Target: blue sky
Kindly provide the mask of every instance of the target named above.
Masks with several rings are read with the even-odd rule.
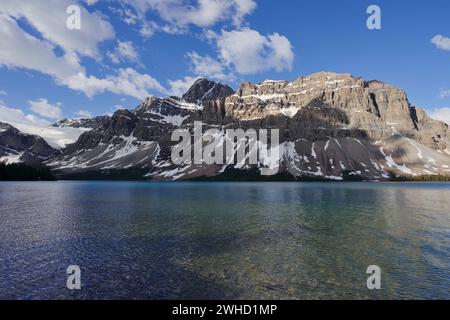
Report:
[[[76,117],[112,113],[119,107],[135,108],[146,95],[162,96],[182,93],[199,76],[227,83],[236,89],[242,81],[258,82],[267,79],[284,79],[293,80],[300,76],[320,71],[331,71],[385,81],[406,90],[412,104],[424,107],[437,117],[450,121],[450,26],[448,20],[450,2],[446,0],[412,1],[319,0],[315,1],[283,0],[279,1],[236,0],[78,0],[2,0],[0,6],[0,121],[21,122],[41,127],[63,117]],[[381,30],[369,30],[366,25],[367,7],[373,3],[381,8]],[[80,7],[81,28],[72,30],[65,25],[70,15],[66,11],[71,4]]]

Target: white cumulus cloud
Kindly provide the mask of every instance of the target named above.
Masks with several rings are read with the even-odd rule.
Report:
[[[436,35],[436,36],[432,38],[431,42],[438,48],[444,50],[450,51],[450,38],[440,35]]]
[[[46,39],[52,44],[60,46],[67,53],[77,53],[84,56],[99,58],[99,54],[98,45],[103,41],[114,38],[115,34],[112,25],[99,13],[87,11],[82,5],[79,5],[81,12],[81,30],[71,30],[66,27],[66,22],[69,16],[65,10],[70,6],[76,4],[76,1],[70,0],[50,0],[40,1],[18,0],[2,0],[0,3],[0,12],[16,19],[24,19],[31,25]]]
[[[142,74],[131,68],[118,69],[117,75],[109,76],[103,79],[99,79],[93,76],[87,76],[83,73],[79,73],[67,79],[67,84],[70,88],[84,92],[87,96],[91,97],[96,94],[108,91],[117,94],[131,96],[142,100],[151,95],[151,90],[155,90],[162,93],[166,92],[165,88],[155,79],[149,75],[145,74]]]
[[[133,8],[145,25],[146,21],[146,13],[150,11],[155,12],[166,24],[157,29],[170,33],[180,33],[185,31],[189,25],[194,25],[200,27],[210,27],[220,22],[230,21],[236,26],[240,26],[247,15],[253,12],[257,6],[255,0],[196,0],[192,1],[180,0],[122,0],[119,2],[127,4]],[[130,13],[123,9],[123,17],[129,17]]]
[[[54,52],[55,47],[48,42],[39,39],[23,31],[18,25],[14,19],[6,15],[0,13],[0,48],[0,65],[13,68],[14,67],[24,68],[44,73],[57,78],[64,78],[82,69],[76,56],[72,54],[57,56]]]
[[[155,90],[159,92],[165,92],[164,88],[160,85],[158,81],[149,75],[140,73],[131,68],[123,69],[118,69],[115,75],[109,75],[103,78],[99,78],[92,75],[88,76],[84,67],[80,64],[79,59],[76,53],[69,53],[59,56],[54,53],[55,47],[48,41],[39,39],[21,29],[15,20],[7,15],[0,13],[0,66],[11,68],[22,68],[39,72],[52,76],[57,84],[66,86],[73,90],[80,91],[91,97],[99,93],[107,91],[118,94],[127,95],[141,99],[151,95],[150,91]]]
[[[192,66],[192,70],[195,75],[199,77],[204,77],[210,79],[218,80],[223,81],[234,81],[234,76],[227,71],[226,65],[219,61],[208,56],[202,56],[195,52],[190,52],[186,54],[190,61]]]
[[[30,100],[27,102],[31,105],[31,110],[37,114],[50,119],[59,119],[63,117],[63,114],[61,108],[61,103],[57,102],[59,103],[53,104],[49,103],[47,99],[41,98],[42,99],[34,100]]]
[[[238,73],[246,75],[259,73],[271,70],[279,71],[290,70],[292,69],[294,58],[293,48],[289,40],[285,37],[276,33],[264,36],[257,31],[247,28],[231,31],[222,31],[221,34],[215,35],[220,57],[223,61],[234,68]]]

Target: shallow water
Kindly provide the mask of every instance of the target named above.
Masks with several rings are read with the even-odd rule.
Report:
[[[13,183],[0,183],[0,299],[124,298],[147,299],[319,299],[323,298],[338,299],[409,299],[450,299],[450,184],[386,183],[166,183],[100,182],[65,182]],[[73,264],[81,266],[82,290],[72,292],[66,288],[66,268]],[[381,290],[368,290],[366,286],[366,269],[370,264],[381,267]]]

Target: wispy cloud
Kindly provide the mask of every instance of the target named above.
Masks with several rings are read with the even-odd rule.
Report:
[[[442,121],[448,124],[450,124],[450,108],[446,107],[443,107],[445,108],[435,109],[429,113],[431,118]]]
[[[440,99],[441,98],[445,98],[450,97],[450,89],[442,89],[439,94]]]
[[[117,47],[112,52],[108,52],[108,56],[111,60],[113,63],[117,64],[127,62],[133,62],[138,63],[139,61],[139,55],[136,49],[131,41],[118,41],[117,43]]]
[[[227,71],[227,66],[222,62],[212,58],[208,55],[202,56],[195,52],[190,52],[186,55],[190,61],[192,72],[198,77],[203,77],[208,78],[213,80],[226,81],[232,82],[235,78],[231,73]]]
[[[93,117],[93,115],[89,112],[85,110],[80,110],[76,113],[76,117],[77,116],[81,118],[88,119]]]

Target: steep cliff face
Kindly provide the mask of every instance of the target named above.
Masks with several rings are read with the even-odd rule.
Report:
[[[323,72],[300,78],[293,82],[283,81],[266,81],[258,85],[247,83],[242,84],[236,94],[228,97],[225,101],[219,101],[208,102],[205,107],[207,115],[204,119],[213,122],[218,120],[225,124],[237,121],[242,122],[260,120],[270,117],[279,117],[281,122],[287,118],[293,121],[298,121],[301,115],[311,118],[314,114],[319,115],[326,111],[319,111],[320,107],[327,107],[332,112],[343,115],[330,120],[323,119],[327,124],[341,130],[355,130],[364,131],[370,139],[376,141],[390,136],[395,132],[415,139],[433,149],[444,150],[448,148],[450,134],[447,124],[429,118],[422,109],[411,106],[405,92],[388,84],[377,81],[365,81],[347,74],[336,74]],[[304,123],[299,127],[304,127],[308,123]],[[315,107],[309,108],[313,102]],[[311,111],[306,112],[305,108]]]
[[[387,179],[390,174],[410,176],[430,174],[450,175],[450,132],[447,124],[430,119],[422,109],[410,105],[405,92],[388,84],[377,81],[365,81],[347,74],[339,74],[323,72],[300,78],[294,81],[265,81],[259,84],[243,83],[235,93],[227,86],[201,79],[181,98],[149,98],[134,110],[120,110],[95,129],[82,135],[76,143],[67,147],[63,154],[48,163],[65,174],[93,171],[99,172],[116,170],[139,169],[143,177],[151,179],[172,180],[221,175],[231,170],[239,170],[244,175],[249,172],[260,172],[260,165],[189,165],[175,166],[170,159],[171,149],[174,143],[169,139],[174,129],[181,128],[192,129],[194,121],[201,121],[206,124],[204,129],[213,128],[221,130],[233,128],[278,129],[280,133],[280,173],[294,177],[309,177],[339,180],[345,175],[352,175],[371,180]]]
[[[17,129],[10,125],[0,122],[0,162],[14,163],[17,162],[39,162],[59,154],[59,151],[49,146],[43,138],[34,135],[24,134]]]

